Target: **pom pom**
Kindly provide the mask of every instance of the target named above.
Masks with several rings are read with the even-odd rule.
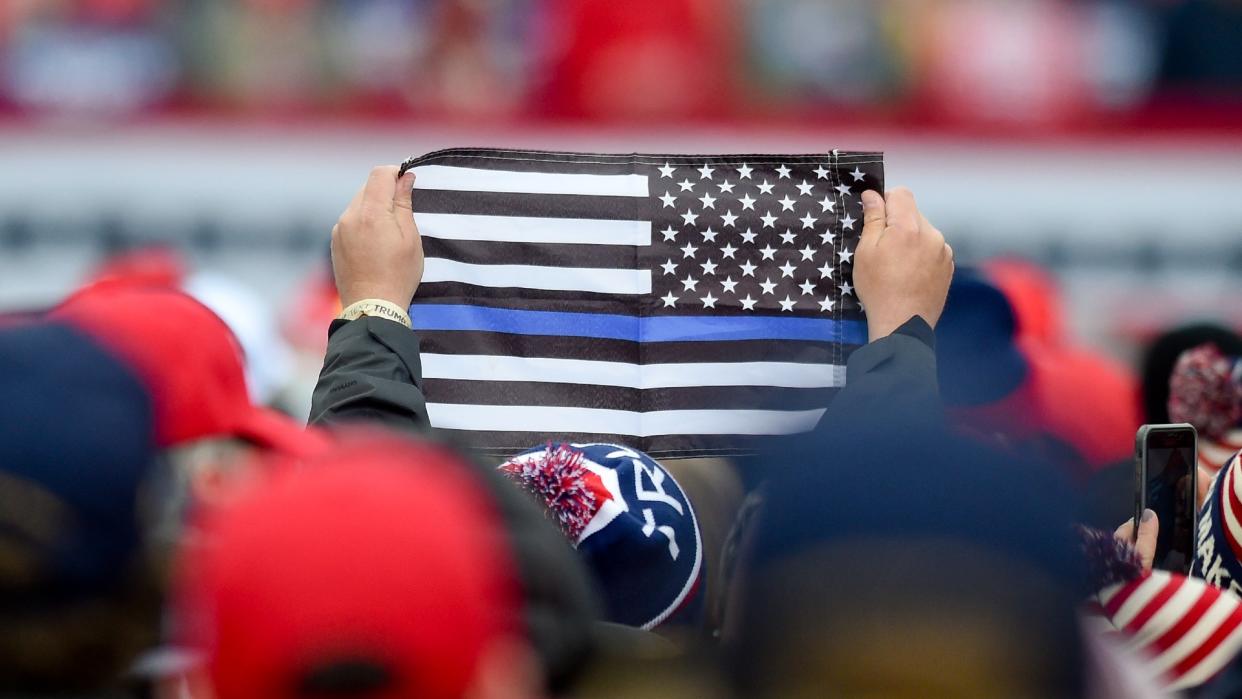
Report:
[[[1138,552],[1130,544],[1115,537],[1112,533],[1078,525],[1077,530],[1087,564],[1088,581],[1092,591],[1099,591],[1118,583],[1127,583],[1142,576],[1142,564]]]
[[[556,523],[572,544],[576,545],[583,531],[590,522],[598,508],[596,495],[585,480],[589,472],[583,464],[584,453],[566,444],[553,445],[549,443],[543,452],[532,458],[508,461],[499,468],[521,487],[535,496],[545,504],[548,516]]]
[[[1170,379],[1169,415],[1174,422],[1186,422],[1192,424],[1200,434],[1210,439],[1221,439],[1242,420],[1242,385],[1239,381],[1238,362],[1222,354],[1215,344],[1208,343],[1183,352],[1176,364]]]

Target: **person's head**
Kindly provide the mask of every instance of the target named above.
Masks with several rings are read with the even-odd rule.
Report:
[[[1010,302],[996,286],[973,270],[958,268],[950,288],[944,311],[936,328],[936,345],[938,376],[942,396],[947,404],[955,407],[970,408],[998,403],[1015,392],[1026,379],[1030,369],[1016,345],[1016,319]]]
[[[1170,378],[1168,409],[1170,421],[1193,424],[1201,438],[1220,440],[1242,423],[1242,357],[1225,355],[1214,343],[1208,343],[1184,351],[1177,360]]]
[[[113,687],[130,661],[158,637],[159,602],[153,571],[145,559],[140,527],[141,493],[156,463],[152,405],[145,388],[131,369],[85,335],[64,325],[39,323],[0,330],[0,554],[0,688],[30,694],[63,695],[76,692],[94,692]]]
[[[261,450],[296,456],[310,455],[325,445],[321,436],[306,431],[289,418],[253,403],[245,382],[241,347],[225,323],[210,309],[187,294],[176,290],[120,284],[98,283],[76,292],[49,314],[53,318],[80,328],[129,361],[149,386],[156,403],[158,441],[163,448],[181,447],[203,439],[237,439]]]
[[[1142,396],[1145,422],[1152,424],[1170,423],[1168,408],[1170,393],[1169,386],[1175,365],[1184,351],[1212,342],[1223,354],[1230,356],[1242,356],[1242,340],[1237,333],[1223,326],[1212,323],[1197,323],[1174,328],[1158,336],[1148,345],[1141,362]]]
[[[1081,566],[1071,532],[1070,487],[1050,468],[1030,464],[924,425],[879,415],[867,427],[850,434],[823,434],[773,458],[767,496],[742,574],[739,637],[730,656],[743,694],[764,697],[856,696],[863,697],[950,696],[1074,697],[1082,690],[1075,608],[1081,589]]]
[[[666,628],[696,622],[703,610],[704,588],[703,542],[693,506],[676,481],[659,463],[640,451],[614,444],[549,444],[516,455],[500,466],[500,470],[537,499],[584,560],[593,577],[605,607],[604,621],[645,629]]]
[[[203,524],[214,545],[187,550],[178,572],[177,612],[185,622],[184,643],[205,653],[204,677],[211,695],[236,699],[337,696],[454,698],[534,695],[539,679],[522,630],[518,585],[501,520],[462,458],[444,447],[411,442],[388,435],[370,434],[349,440],[297,468],[279,472],[207,517]]]
[[[325,447],[325,436],[302,428],[289,418],[253,404],[247,390],[240,347],[226,325],[208,308],[181,291],[106,281],[83,288],[50,312],[50,317],[83,330],[133,366],[154,399],[157,443],[174,466],[171,502],[212,502],[229,497],[254,475],[252,467],[266,453],[305,457]],[[174,534],[183,514],[176,510],[168,512],[161,527]]]

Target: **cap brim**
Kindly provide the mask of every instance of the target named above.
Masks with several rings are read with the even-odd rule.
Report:
[[[304,427],[284,414],[263,407],[256,407],[251,411],[244,415],[235,430],[236,435],[274,452],[297,458],[307,458],[326,449],[330,444],[330,440],[326,433],[312,427]]]

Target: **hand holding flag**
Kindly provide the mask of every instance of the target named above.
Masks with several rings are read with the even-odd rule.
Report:
[[[890,334],[915,315],[921,316],[931,327],[935,326],[943,310],[954,269],[953,253],[943,236],[918,209],[913,194],[906,188],[896,188],[885,198],[870,190],[862,193],[864,227],[855,255],[854,278],[860,301],[867,310],[870,342]]]
[[[424,262],[421,238],[411,213],[410,193],[416,176],[411,172],[399,176],[397,166],[377,166],[371,172],[367,181],[355,196],[332,230],[331,248],[333,268],[342,306],[347,307],[362,299],[380,299],[405,308],[416,291],[422,277]]]

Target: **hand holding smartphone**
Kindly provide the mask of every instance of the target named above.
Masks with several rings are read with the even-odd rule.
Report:
[[[1152,509],[1158,517],[1159,527],[1154,564],[1155,568],[1183,573],[1187,573],[1193,560],[1197,520],[1195,503],[1197,472],[1197,433],[1191,424],[1162,424],[1158,425],[1143,425],[1137,432],[1135,450],[1135,504],[1133,530],[1136,537],[1144,509]]]

